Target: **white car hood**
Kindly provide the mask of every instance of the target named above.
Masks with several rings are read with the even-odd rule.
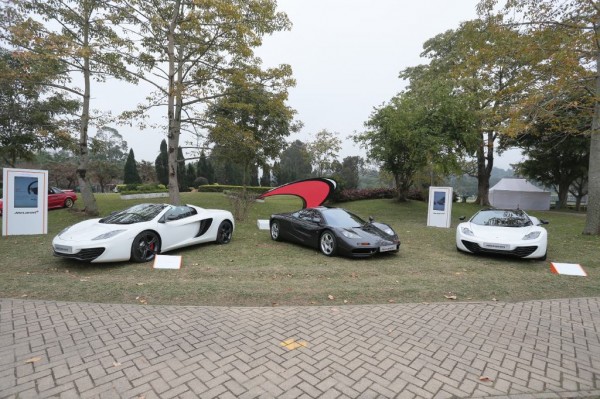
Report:
[[[487,240],[506,240],[511,241],[516,240],[520,240],[527,234],[533,231],[540,231],[539,227],[535,226],[517,227],[508,227],[486,226],[479,225],[471,223],[466,223],[466,226],[473,232],[476,237]]]
[[[65,232],[59,235],[59,239],[77,242],[89,241],[98,236],[115,230],[129,230],[131,225],[104,224],[97,222],[101,219],[92,219],[74,225]]]

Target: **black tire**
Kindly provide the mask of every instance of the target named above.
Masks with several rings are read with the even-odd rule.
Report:
[[[131,254],[131,258],[136,262],[147,262],[153,260],[156,254],[160,253],[160,238],[155,232],[151,231],[144,231],[136,236],[132,244]]]
[[[216,243],[221,245],[222,244],[227,244],[231,241],[233,232],[233,227],[232,223],[226,220],[219,225],[217,233]]]
[[[72,199],[71,198],[67,198],[64,203],[64,207],[66,208],[70,208],[73,207],[74,203]]]
[[[325,230],[321,235],[319,239],[319,247],[322,253],[327,256],[335,256],[337,249],[337,245],[335,235],[329,230]]]
[[[547,258],[547,251],[542,257],[538,258],[539,261],[545,261]]]
[[[280,224],[277,220],[273,220],[271,224],[270,229],[270,233],[272,240],[277,241],[281,241]]]

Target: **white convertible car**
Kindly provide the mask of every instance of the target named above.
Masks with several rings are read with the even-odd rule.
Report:
[[[111,262],[133,260],[137,262],[151,261],[155,255],[183,247],[208,242],[215,242],[219,244],[226,244],[230,242],[234,229],[234,220],[230,211],[206,209],[190,205],[178,206],[148,203],[135,205],[122,211],[115,212],[105,218],[87,220],[76,224],[61,231],[52,241],[55,256],[91,262]]]
[[[508,255],[522,258],[546,260],[547,252],[547,230],[540,225],[549,223],[529,215],[522,210],[490,209],[485,209],[478,212],[468,221],[458,224],[456,232],[456,246],[458,250],[471,253],[484,253]]]

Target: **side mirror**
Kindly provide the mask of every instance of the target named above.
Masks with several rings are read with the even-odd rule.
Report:
[[[540,223],[541,225],[545,225],[549,224],[549,221],[541,219],[540,218]]]
[[[371,216],[370,215],[368,219],[371,224],[374,220],[375,219]]]
[[[461,221],[463,221],[467,218],[464,216],[460,216],[459,219]]]

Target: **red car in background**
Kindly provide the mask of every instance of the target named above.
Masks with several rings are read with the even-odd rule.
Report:
[[[55,187],[50,187],[48,190],[48,209],[63,208],[71,208],[74,204],[77,199],[76,193],[71,190],[62,190]],[[0,217],[3,213],[3,201],[4,200],[0,199]]]

